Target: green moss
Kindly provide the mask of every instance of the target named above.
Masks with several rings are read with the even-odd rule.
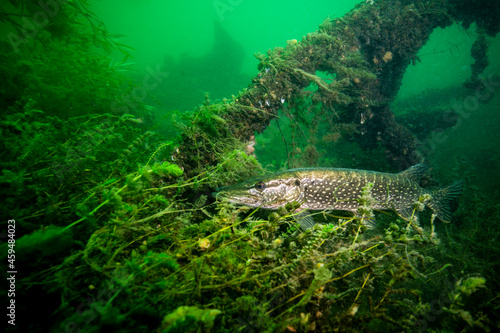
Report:
[[[461,280],[457,282],[455,290],[455,295],[462,295],[469,296],[473,293],[480,289],[485,287],[486,282],[485,278],[481,277],[469,277],[464,280]]]
[[[150,250],[144,258],[144,262],[149,268],[153,268],[157,266],[162,268],[166,268],[171,271],[175,271],[180,267],[177,263],[175,259],[172,258],[172,257],[165,253],[155,253],[151,251]]]
[[[165,316],[162,325],[161,332],[167,333],[180,332],[210,332],[213,327],[216,317],[222,313],[220,310],[214,309],[202,309],[192,306],[180,306],[173,312]]]
[[[162,164],[158,165],[153,165],[152,170],[155,173],[160,176],[171,176],[175,178],[179,178],[183,175],[183,171],[178,165],[169,163],[167,162],[163,162]]]

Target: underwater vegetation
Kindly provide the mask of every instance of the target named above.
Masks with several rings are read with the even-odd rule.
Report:
[[[400,169],[427,158],[418,154],[419,138],[394,116],[388,105],[398,91],[405,67],[418,60],[416,54],[435,27],[461,22],[466,26],[475,22],[485,37],[497,34],[499,7],[497,1],[365,1],[343,17],[326,21],[303,39],[258,55],[260,72],[244,90],[226,100],[205,102],[193,110],[173,117],[180,134],[168,139],[151,130],[154,124],[153,108],[133,97],[142,87],[122,74],[129,55],[126,47],[117,43],[83,0],[38,2],[25,0],[1,4],[0,20],[11,28],[8,42],[1,42],[1,168],[0,183],[2,229],[10,241],[0,244],[0,257],[12,273],[3,272],[10,282],[8,292],[2,295],[2,304],[9,304],[8,331],[51,332],[367,332],[488,332],[499,328],[500,285],[497,276],[499,265],[500,208],[475,186],[464,164],[450,161],[447,177],[465,180],[466,188],[452,222],[459,230],[437,220],[423,205],[431,198],[422,196],[413,202],[411,218],[404,220],[394,213],[375,211],[371,186],[365,186],[357,200],[361,210],[358,215],[329,210],[315,212],[315,226],[303,232],[293,216],[300,203],[292,201],[274,212],[214,200],[210,194],[216,187],[238,183],[265,172],[254,154],[255,132],[262,132],[280,112],[290,119],[294,139],[287,153],[287,167],[331,164],[324,152],[349,138],[348,150],[375,155],[375,167]],[[488,45],[480,40],[471,51],[476,59],[470,86],[478,87]],[[29,18],[40,17],[42,11],[48,19],[28,33]],[[123,63],[110,65],[111,51],[123,52]],[[439,188],[436,180],[424,175],[426,187]],[[377,217],[376,227],[368,230],[365,219]],[[419,124],[423,119],[409,117],[405,124]]]

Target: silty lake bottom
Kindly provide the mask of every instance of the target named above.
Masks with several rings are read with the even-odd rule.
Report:
[[[8,332],[487,332],[499,329],[499,281],[500,191],[498,184],[500,165],[499,135],[500,77],[499,1],[473,1],[315,1],[195,1],[189,5],[159,1],[20,1],[1,3],[0,99],[2,236],[1,253],[7,290],[2,297]],[[271,175],[296,168],[338,168],[401,175],[327,180],[289,178],[286,184],[269,181]],[[281,205],[265,208],[231,202],[212,195],[217,189],[242,183],[257,197],[284,188]],[[305,187],[311,202],[291,194]],[[329,207],[309,206],[310,202],[330,203]],[[417,164],[419,172],[402,172]]]

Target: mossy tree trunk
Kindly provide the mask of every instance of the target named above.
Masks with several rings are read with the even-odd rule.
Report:
[[[277,115],[281,108],[290,118],[313,127],[321,123],[355,124],[357,141],[367,149],[382,143],[389,162],[401,170],[426,158],[418,152],[419,140],[406,128],[397,122],[389,106],[400,88],[403,75],[408,65],[419,61],[417,54],[436,27],[446,27],[460,19],[467,24],[476,21],[479,27],[493,36],[499,30],[496,18],[500,12],[498,4],[489,0],[483,0],[481,4],[464,1],[430,1],[376,1],[359,4],[342,18],[325,20],[317,32],[307,34],[301,41],[288,41],[287,47],[269,50],[267,55],[256,54],[260,61],[259,72],[247,89],[231,100],[202,107],[199,112],[208,112],[216,115],[218,120],[213,121],[218,134],[204,141],[196,139],[206,124],[196,124],[197,115],[189,131],[184,132],[177,156],[180,163],[193,172],[198,169],[193,163],[192,157],[197,156],[196,165],[213,165],[220,162],[209,145],[221,146],[226,138],[236,138],[243,143],[249,140],[257,132],[262,132]],[[474,6],[491,6],[492,11],[474,11]],[[206,147],[206,153],[200,154],[200,147]],[[215,144],[211,140],[220,140]]]

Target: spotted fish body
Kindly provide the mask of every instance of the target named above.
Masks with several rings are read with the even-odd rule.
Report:
[[[254,178],[238,185],[219,188],[216,196],[226,198],[230,201],[253,207],[259,207],[267,209],[276,209],[294,201],[300,203],[300,210],[341,210],[356,213],[360,205],[359,200],[363,190],[369,183],[373,184],[371,195],[374,199],[371,207],[375,210],[394,210],[403,218],[408,219],[413,213],[413,207],[420,197],[428,193],[432,198],[427,204],[442,221],[447,222],[451,221],[451,210],[450,203],[461,194],[463,183],[459,181],[439,190],[433,191],[421,188],[419,184],[421,176],[430,167],[425,164],[419,164],[397,174],[351,169],[327,168],[310,168],[294,169]],[[305,229],[312,226],[308,225]]]

